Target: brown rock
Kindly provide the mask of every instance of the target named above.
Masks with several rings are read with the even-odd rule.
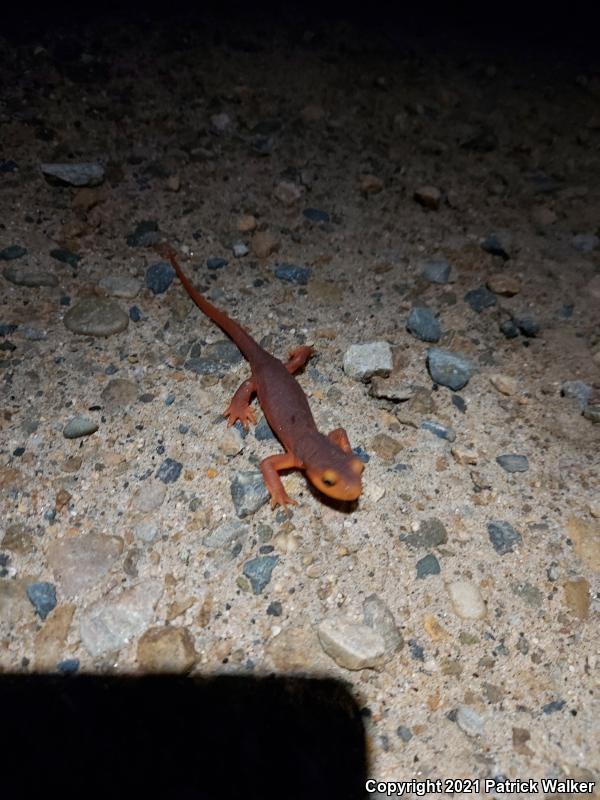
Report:
[[[75,537],[66,537],[50,543],[47,550],[48,563],[65,596],[70,597],[80,594],[99,582],[122,552],[123,548],[123,540],[119,537],[92,533]]]
[[[257,226],[257,221],[254,215],[246,214],[239,218],[237,224],[237,228],[239,232],[243,233],[247,233],[251,232],[255,230]]]
[[[198,657],[191,634],[186,628],[167,626],[148,629],[139,640],[137,648],[137,660],[141,672],[158,672],[185,673],[190,671],[196,662]]]
[[[515,752],[525,755],[533,755],[533,753],[527,744],[531,737],[530,733],[527,729],[514,727],[512,729],[512,741]]]
[[[521,290],[521,282],[518,277],[509,275],[504,273],[499,273],[490,277],[487,282],[487,287],[493,292],[502,296],[511,297],[517,295]]]
[[[365,194],[375,194],[381,192],[384,187],[384,181],[380,178],[371,174],[365,174],[360,176],[360,191]]]
[[[271,639],[266,648],[266,654],[269,660],[278,671],[288,673],[305,673],[324,672],[330,665],[321,648],[317,634],[309,622],[304,623],[286,628],[278,635]]]
[[[584,565],[588,567],[597,573],[600,573],[600,522],[588,522],[572,515],[568,520],[566,526],[567,532],[573,543],[575,552]]]
[[[584,619],[588,617],[590,606],[590,600],[589,583],[585,578],[581,577],[573,580],[565,581],[563,585],[566,604],[573,614],[579,619]]]
[[[0,543],[3,550],[8,550],[17,555],[26,555],[35,551],[36,547],[33,537],[33,532],[20,523],[15,523],[7,527],[3,538]]]
[[[279,249],[281,243],[268,231],[259,231],[253,235],[251,244],[252,252],[259,258],[266,258]]]
[[[414,194],[414,199],[421,205],[432,210],[438,210],[440,206],[442,195],[441,191],[437,187],[429,186],[424,186],[417,189]]]
[[[381,458],[385,461],[393,461],[395,457],[400,451],[402,447],[401,443],[384,433],[379,433],[371,440],[371,449]]]
[[[518,384],[516,378],[503,374],[495,374],[490,376],[490,381],[494,387],[501,393],[508,396],[514,395],[518,389]]]
[[[50,614],[37,634],[35,640],[34,649],[36,670],[53,670],[61,659],[66,639],[72,622],[75,606],[70,604],[66,604],[56,607]]]
[[[289,207],[293,205],[302,197],[303,191],[302,187],[289,181],[282,181],[274,188],[274,196],[284,205]]]

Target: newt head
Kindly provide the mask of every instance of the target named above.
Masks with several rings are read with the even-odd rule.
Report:
[[[305,459],[305,472],[311,483],[324,494],[336,500],[351,501],[356,500],[362,492],[362,481],[361,477],[364,470],[364,463],[352,452],[347,452],[323,436],[318,450]]]

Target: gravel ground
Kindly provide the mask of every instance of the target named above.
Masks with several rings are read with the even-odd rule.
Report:
[[[0,669],[15,672],[320,674],[346,681],[364,714],[371,774],[378,780],[445,777],[595,780],[599,798],[600,346],[600,74],[575,64],[372,32],[367,36],[344,24],[280,29],[244,25],[120,24],[110,20],[74,31],[57,30],[1,47],[0,272]],[[248,370],[237,349],[196,308],[151,245],[169,240],[194,283],[278,356],[310,343],[317,351],[300,378],[321,430],[344,426],[365,467],[363,496],[349,509],[325,501],[295,472],[283,479],[288,493],[300,502],[290,515],[270,508],[256,465],[280,448],[263,419],[250,433],[227,427],[221,415]]]

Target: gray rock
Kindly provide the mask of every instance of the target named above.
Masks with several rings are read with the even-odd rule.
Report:
[[[60,184],[81,187],[87,186],[91,187],[100,185],[103,181],[105,176],[105,169],[100,163],[42,163],[40,168],[45,177]]]
[[[106,337],[121,332],[127,328],[129,323],[129,317],[112,298],[91,296],[82,299],[65,314],[64,321],[65,327],[74,333],[86,335]]]
[[[340,666],[350,670],[356,670],[381,667],[386,659],[386,650],[384,638],[381,634],[367,625],[355,623],[345,618],[336,616],[323,620],[319,625],[317,631],[320,643],[324,651]]]
[[[518,454],[504,454],[496,457],[496,462],[506,471],[510,473],[521,472],[526,472],[529,468],[528,458],[526,456]]]
[[[309,267],[301,266],[287,263],[283,263],[276,266],[275,273],[276,277],[283,281],[294,283],[300,285],[306,285],[311,277],[312,271]]]
[[[134,532],[136,539],[146,544],[151,544],[158,538],[160,531],[157,525],[151,521],[143,521],[134,526]]]
[[[89,606],[81,613],[80,632],[82,643],[94,658],[119,650],[134,637],[142,633],[152,623],[155,607],[163,592],[162,582],[156,580],[147,580],[121,592],[114,590],[108,596]]]
[[[270,495],[260,471],[245,471],[237,474],[234,478],[231,484],[231,495],[238,517],[243,518],[254,513],[261,507],[269,501]]]
[[[507,231],[490,233],[481,244],[482,248],[487,252],[493,255],[499,256],[505,260],[509,259],[513,241],[513,238],[511,233]]]
[[[500,520],[492,520],[487,527],[490,540],[497,553],[504,555],[512,553],[515,546],[522,543],[522,536],[508,522]]]
[[[375,397],[401,402],[411,399],[414,395],[417,388],[421,388],[393,376],[389,378],[384,378],[376,376],[371,381],[369,393]]]
[[[157,470],[156,477],[165,484],[175,483],[179,478],[183,467],[182,463],[170,458],[166,458]]]
[[[157,222],[153,220],[144,220],[137,224],[133,233],[128,235],[126,240],[129,247],[150,247],[157,243],[160,239],[160,235]]]
[[[262,441],[270,441],[276,438],[267,421],[264,415],[259,421],[255,429],[254,433],[257,440]]]
[[[582,410],[586,407],[594,389],[588,384],[580,380],[571,380],[569,381],[564,381],[561,386],[561,395],[565,397],[577,400],[579,405]]]
[[[371,594],[363,601],[363,622],[382,636],[384,640],[386,653],[390,657],[405,644],[401,633],[396,624],[393,613],[382,599],[377,594]]]
[[[446,440],[450,442],[454,442],[456,438],[456,433],[452,428],[444,426],[440,423],[430,420],[425,420],[420,423],[420,428],[429,431],[439,438]]]
[[[62,263],[65,263],[74,268],[76,268],[82,256],[66,248],[53,248],[49,253],[51,257]]]
[[[591,252],[596,249],[597,249],[600,244],[600,238],[592,233],[582,233],[574,236],[572,240],[573,247],[580,252],[587,253]]]
[[[47,582],[37,582],[28,584],[26,588],[27,596],[42,620],[46,618],[47,616],[57,605],[56,592],[54,585]]]
[[[11,245],[4,248],[0,251],[0,260],[8,261],[20,258],[27,254],[27,249],[19,245]]]
[[[238,520],[227,520],[203,537],[202,542],[208,549],[213,549],[225,547],[235,542],[239,542],[246,538],[250,530],[250,525],[242,523]]]
[[[428,549],[432,547],[438,547],[448,541],[448,536],[446,528],[440,520],[436,518],[431,518],[421,522],[417,532],[402,537],[402,541],[404,541],[411,547],[415,549]]]
[[[483,735],[485,728],[485,723],[483,718],[472,708],[464,704],[460,704],[457,709],[456,718],[456,722],[463,732],[470,737],[475,737]]]
[[[65,537],[49,543],[47,550],[48,564],[65,597],[73,597],[82,593],[94,586],[106,575],[123,551],[123,541],[120,537],[92,533],[76,537]]]
[[[222,376],[228,372],[243,360],[243,357],[235,344],[229,340],[220,340],[204,347],[201,356],[189,358],[184,365],[185,368],[197,374],[206,375],[215,375]]]
[[[132,503],[133,508],[142,513],[149,513],[158,509],[164,501],[167,491],[166,485],[161,481],[148,479],[142,483],[141,487],[137,491]]]
[[[243,573],[249,580],[255,595],[261,594],[263,590],[270,582],[272,573],[279,559],[278,555],[266,555],[264,556],[259,556],[248,561],[244,564]]]
[[[480,313],[486,308],[494,306],[497,304],[497,300],[496,295],[485,286],[482,286],[476,289],[471,290],[465,294],[464,298],[465,300],[475,312]]]
[[[417,575],[417,579],[422,579],[428,576],[440,574],[441,570],[439,562],[435,555],[432,554],[428,554],[418,561],[416,565]]]
[[[93,434],[98,430],[99,426],[95,421],[83,416],[75,416],[67,423],[63,430],[63,436],[68,439],[74,439]]]
[[[427,363],[430,375],[436,383],[447,387],[455,391],[462,389],[469,381],[476,370],[474,363],[466,356],[439,348],[430,348],[427,357]]]
[[[150,265],[146,271],[145,281],[146,287],[150,289],[155,295],[165,293],[170,286],[176,274],[170,263],[162,261]]]
[[[101,394],[102,399],[107,408],[114,409],[129,405],[137,400],[139,392],[137,385],[126,379],[118,378],[112,380],[106,385]]]
[[[140,283],[137,279],[127,275],[116,274],[104,276],[99,282],[99,287],[112,296],[127,299],[133,299],[140,292]]]
[[[425,279],[432,283],[439,284],[445,284],[449,282],[451,270],[451,265],[444,259],[437,259],[426,262],[421,273]]]
[[[233,253],[236,258],[241,258],[248,254],[249,250],[248,246],[242,242],[237,242],[233,244],[232,249]]]
[[[593,423],[600,423],[600,403],[596,404],[591,404],[586,407],[583,412],[583,416],[587,419]]]
[[[7,280],[16,285],[30,287],[39,287],[43,286],[56,287],[58,284],[58,278],[53,274],[45,270],[30,266],[14,265],[4,267],[3,274]]]
[[[314,208],[305,208],[302,213],[305,218],[312,222],[321,223],[328,223],[330,220],[330,215],[326,212],[322,210]]]
[[[345,373],[354,379],[365,381],[374,376],[386,377],[391,373],[393,366],[392,349],[387,341],[375,341],[368,343],[351,345],[344,354],[343,367]]]
[[[433,311],[425,307],[416,306],[412,308],[408,317],[406,326],[408,331],[421,340],[427,342],[438,342],[442,334],[441,326]]]

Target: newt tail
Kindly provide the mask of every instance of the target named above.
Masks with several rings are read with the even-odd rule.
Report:
[[[302,346],[291,352],[288,361],[284,363],[269,353],[240,325],[206,299],[191,283],[179,265],[175,251],[166,243],[156,247],[157,251],[169,260],[186,291],[199,308],[228,335],[238,347],[250,365],[252,376],[241,384],[224,414],[228,419],[228,425],[233,425],[238,419],[246,429],[250,421],[256,423],[254,412],[250,405],[252,396],[256,394],[267,421],[285,449],[284,453],[268,457],[261,462],[260,468],[274,506],[297,503],[286,494],[278,472],[292,467],[303,470],[313,485],[327,496],[339,500],[349,501],[356,500],[362,492],[362,473],[365,465],[353,452],[345,430],[339,427],[326,435],[318,431],[305,394],[293,374],[307,363],[313,352],[312,347]]]

